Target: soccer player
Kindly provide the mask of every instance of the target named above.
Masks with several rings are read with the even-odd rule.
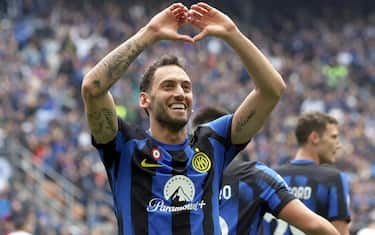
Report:
[[[299,148],[294,159],[288,164],[275,168],[275,169],[285,180],[291,188],[292,192],[297,197],[308,207],[313,211],[330,221],[342,235],[349,235],[349,224],[350,220],[349,203],[349,189],[347,179],[344,173],[334,168],[330,164],[334,163],[336,154],[340,147],[338,121],[333,117],[321,112],[308,112],[301,115],[297,123],[295,130],[295,134]],[[265,216],[264,230],[265,234],[300,234],[296,228],[287,225],[284,221],[276,220],[269,215]]]
[[[338,234],[334,227],[325,219],[311,211],[292,194],[284,180],[274,170],[259,162],[244,162],[233,160],[225,170],[220,192],[220,210],[222,235],[229,235],[241,234],[254,235],[258,234],[262,219],[265,213],[269,213],[276,217],[280,218],[297,227],[305,233],[321,235]],[[197,111],[193,118],[192,124],[193,128],[202,128],[207,125],[211,121],[228,114],[226,110],[220,108],[210,107],[206,107]]]
[[[105,56],[98,64],[87,73],[82,84],[82,94],[86,114],[93,138],[93,144],[98,150],[107,172],[114,199],[115,212],[118,222],[119,234],[168,234],[172,235],[195,234],[220,234],[219,215],[219,190],[223,169],[248,142],[261,127],[279,100],[285,88],[285,84],[280,75],[251,41],[243,35],[231,19],[220,11],[204,3],[193,4],[190,9],[179,3],[174,3],[156,15],[134,35]],[[128,67],[143,50],[161,40],[185,41],[194,43],[208,36],[214,36],[220,38],[233,48],[251,75],[256,87],[245,99],[235,113],[214,121],[210,125],[195,132],[190,142],[186,126],[191,114],[193,99],[191,79],[176,58],[172,56],[162,58],[148,68],[140,82],[139,106],[148,113],[150,129],[144,130],[122,120],[116,116],[114,101],[109,90],[124,74]],[[196,36],[181,35],[178,30],[182,23],[189,23],[200,30]]]

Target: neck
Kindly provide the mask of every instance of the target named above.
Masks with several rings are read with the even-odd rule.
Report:
[[[184,142],[186,138],[187,134],[187,130],[186,127],[179,129],[181,130],[176,131],[172,131],[164,127],[163,127],[156,125],[152,125],[150,128],[151,136],[157,140],[163,143],[170,144],[180,144]]]
[[[318,164],[320,164],[320,160],[317,153],[307,146],[303,146],[305,147],[300,147],[297,152],[295,158],[295,160],[311,160]]]

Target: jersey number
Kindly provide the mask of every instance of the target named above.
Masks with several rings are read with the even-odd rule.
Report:
[[[291,190],[294,195],[298,198],[300,199],[307,200],[311,198],[312,188],[308,186],[304,187],[299,186],[301,187],[291,187]]]
[[[273,232],[273,235],[284,235],[289,227],[291,235],[305,235],[305,233],[304,233],[295,227],[280,219],[278,219],[271,214],[270,213],[266,213],[264,216],[264,220],[268,223],[269,223],[273,220],[275,220],[277,224],[277,225]]]
[[[229,200],[232,196],[231,186],[229,185],[224,185],[220,191],[219,194],[219,200],[225,199],[223,200]]]

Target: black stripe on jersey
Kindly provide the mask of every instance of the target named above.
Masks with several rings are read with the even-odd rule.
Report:
[[[211,235],[214,231],[214,227],[212,215],[212,208],[213,210],[212,200],[213,192],[211,183],[205,183],[208,182],[213,182],[214,172],[215,167],[214,166],[215,162],[213,158],[214,154],[213,149],[214,148],[209,140],[209,137],[216,139],[218,142],[223,143],[226,147],[230,144],[222,137],[213,132],[211,128],[206,126],[199,126],[196,131],[196,135],[191,138],[191,145],[193,148],[197,148],[201,151],[204,151],[211,161],[212,165],[205,182],[204,184],[205,186],[204,190],[205,192],[202,198],[207,205],[203,208],[204,216],[203,226],[204,230],[203,233],[206,235]]]
[[[184,174],[186,173],[188,158],[183,150],[179,151],[168,151],[172,157],[172,160],[171,165],[173,169],[172,175]]]
[[[320,195],[318,191],[319,187],[321,187],[328,191],[333,185],[337,186],[337,191],[339,194],[339,190],[343,190],[341,182],[337,182],[340,174],[338,170],[330,166],[316,165],[317,164],[300,165],[289,164],[282,166],[275,169],[278,173],[284,177],[287,176],[291,177],[291,187],[295,186],[299,186],[295,181],[296,176],[305,176],[308,180],[306,184],[312,188],[313,193],[311,201],[314,201],[316,208],[314,212],[328,219],[329,211],[329,207],[327,207],[328,200],[327,195]],[[342,198],[337,199],[338,206],[340,213],[343,209],[340,203],[343,203]],[[305,200],[302,200],[305,204]]]
[[[196,144],[198,138],[205,136],[207,137],[202,139],[208,139],[208,137],[211,137],[217,140],[221,143],[223,143],[226,147],[230,145],[229,141],[226,141],[226,139],[219,135],[214,132],[210,127],[206,126],[199,126],[195,132],[199,134],[195,135],[191,136],[191,137],[190,141],[192,145]],[[205,148],[208,149],[213,147],[208,147],[210,148]]]
[[[253,197],[250,204],[249,200],[242,197],[238,197],[238,220],[236,228],[236,234],[250,234],[253,227],[251,225],[257,224],[258,226],[262,221],[263,216],[266,211],[269,211],[275,213],[279,213],[282,208],[288,203],[295,198],[295,197],[288,193],[284,185],[276,180],[274,176],[256,167],[257,162],[248,162],[240,163],[232,162],[225,171],[225,183],[228,184],[228,179],[232,179],[234,182],[239,181],[245,182],[249,188],[253,190]],[[262,199],[259,195],[262,195],[265,190],[268,191],[269,189],[273,189],[275,194],[279,197],[280,201],[276,208],[268,208],[268,203]],[[236,192],[240,195],[238,182],[235,184]],[[267,187],[265,189],[261,188],[265,186]],[[284,190],[280,189],[284,188]]]
[[[100,149],[99,153],[104,166],[105,166],[107,176],[111,190],[114,193],[113,185],[117,180],[120,162],[120,156],[121,158],[120,152],[116,151],[116,138],[106,144],[98,144],[93,137],[94,136],[91,136],[92,142],[95,147],[99,149]],[[119,122],[119,125],[122,124],[122,122]]]
[[[143,149],[139,150],[135,147],[135,151],[132,156],[132,160],[131,187],[131,215],[133,226],[133,230],[135,234],[140,235],[148,235],[148,213],[146,209],[148,205],[147,204],[152,198],[152,178],[156,173],[156,168],[142,168],[140,163],[144,158],[151,162],[156,163],[154,159],[151,156],[153,145],[151,140],[147,138],[147,141]]]
[[[117,216],[118,228],[118,235],[122,235],[124,234],[124,230],[123,219],[122,213],[120,210]]]
[[[186,210],[185,211],[177,212],[173,212],[172,215],[172,234],[183,234],[190,235],[191,233],[190,226],[190,212]],[[181,174],[185,175],[187,167],[188,158],[183,150],[179,151],[168,151],[172,157],[172,160],[171,165],[173,169],[172,174],[175,175],[181,175]]]
[[[260,206],[263,202],[258,198],[254,200],[250,209],[251,210],[246,209],[249,207],[249,202],[248,200],[244,200],[240,196],[238,203],[238,218],[242,220],[238,222],[236,228],[236,234],[250,234],[251,228],[251,223],[253,222],[254,218],[253,218],[259,208],[263,208],[265,206]],[[259,187],[252,187],[255,189],[254,192],[255,195],[259,195],[260,192]],[[255,208],[254,205],[258,205]]]
[[[315,202],[315,208],[316,208],[314,212],[326,218],[327,218],[329,209],[327,206],[327,197],[323,195],[320,195],[318,190],[319,190],[320,187],[324,188],[324,190],[328,190],[328,185],[324,182],[322,181],[321,183],[308,179],[308,181],[306,185],[308,185],[311,187],[312,191],[313,192],[312,197],[315,197],[311,200]],[[302,199],[301,199],[302,202],[306,201]]]
[[[288,164],[283,166],[281,166],[274,169],[283,177],[287,176],[291,177],[289,187],[295,187],[302,186],[297,182],[296,178],[297,176],[306,178],[306,182],[304,186],[308,186],[311,187],[312,191],[311,199],[309,200],[315,208],[314,212],[326,218],[328,209],[326,206],[326,197],[323,197],[317,194],[320,192],[318,191],[319,187],[323,187],[327,191],[327,182],[323,179],[325,176],[317,169],[320,167],[314,164],[304,165],[298,165]],[[302,198],[299,199],[308,206],[307,201]]]
[[[240,200],[244,198],[240,197],[238,209],[238,218],[241,218],[241,221],[238,222],[236,229],[236,234],[250,234],[251,229],[251,225],[254,221],[254,216],[260,208],[265,208],[265,202],[259,197],[254,197],[250,209],[248,200]],[[249,173],[241,176],[241,180],[245,182],[254,190],[253,195],[259,195],[262,193],[262,189],[258,186],[254,180],[254,177],[259,177],[257,178],[262,179],[268,183],[269,187],[273,186],[271,183],[273,182],[270,176],[258,170],[254,167],[251,167],[252,170],[247,172]],[[258,218],[260,223],[262,218]]]
[[[334,180],[336,187],[337,185],[337,204],[338,206],[337,217],[341,217],[337,219],[342,219],[343,216],[347,214],[347,210],[346,206],[339,206],[342,205],[346,205],[347,203],[347,198],[343,197],[342,197],[343,187],[340,174],[337,174],[337,178],[336,176]]]

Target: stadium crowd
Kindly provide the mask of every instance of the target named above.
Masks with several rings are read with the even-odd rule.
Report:
[[[21,0],[17,1],[3,1],[0,5],[0,124],[0,147],[6,149],[8,140],[15,141],[29,150],[32,154],[31,161],[41,167],[52,168],[81,189],[82,193],[74,204],[73,223],[65,223],[65,219],[52,210],[43,208],[35,202],[36,198],[24,185],[31,172],[21,175],[12,161],[12,153],[0,155],[0,235],[22,226],[35,234],[115,234],[115,220],[109,200],[105,200],[110,194],[106,176],[97,153],[91,145],[91,139],[83,119],[80,86],[84,74],[107,52],[145,24],[150,15],[161,9],[160,2],[146,1],[73,1]],[[271,167],[288,161],[294,154],[296,147],[292,129],[299,113],[308,110],[317,110],[327,112],[337,117],[341,124],[340,130],[343,147],[336,166],[348,174],[350,182],[352,219],[351,229],[353,233],[375,222],[375,5],[365,1],[350,5],[329,3],[322,1],[307,6],[271,5],[270,1],[249,1],[245,4],[235,0],[229,3],[224,1],[218,3],[225,12],[236,17],[241,29],[262,49],[287,82],[288,89],[281,102],[273,112],[268,123],[239,157],[262,161]],[[211,37],[197,44],[161,42],[157,47],[146,50],[129,69],[126,78],[118,82],[112,92],[118,104],[118,114],[127,120],[147,127],[146,115],[138,107],[138,80],[144,69],[157,56],[173,53],[185,57],[185,63],[195,85],[194,90],[196,96],[194,108],[213,105],[223,106],[232,111],[247,94],[252,82],[233,52],[220,41]],[[45,185],[48,200],[62,200],[56,182],[51,181]],[[194,35],[194,30],[186,25],[185,32]],[[121,99],[132,95],[133,99]],[[89,211],[87,205],[95,205]]]

